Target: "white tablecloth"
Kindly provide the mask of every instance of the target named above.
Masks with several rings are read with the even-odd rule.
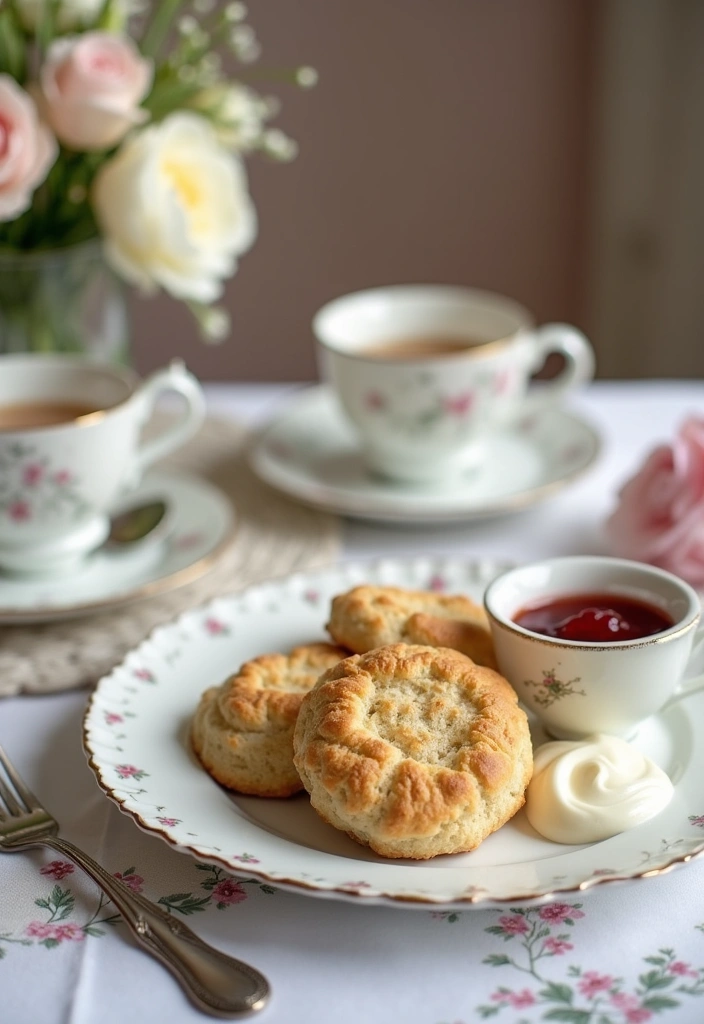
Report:
[[[204,939],[256,965],[269,977],[275,994],[260,1018],[264,1024],[465,1024],[493,1016],[504,1022],[568,1021],[574,1024],[631,1024],[656,1019],[675,1024],[699,1024],[704,1018],[704,858],[662,876],[599,888],[581,897],[515,914],[510,908],[447,913],[356,905],[274,891],[252,879],[215,889],[202,886],[215,878],[157,838],[143,834],[100,793],[81,748],[81,723],[87,692],[70,692],[55,696],[11,698],[0,703],[0,739],[27,780],[61,822],[62,833],[154,900],[166,898],[176,913],[195,902],[203,908],[185,919]],[[38,851],[0,858],[0,1018],[1,1024],[123,1024],[127,1021],[195,1022],[207,1019],[191,1007],[170,974],[133,944],[121,923],[99,923],[113,916],[90,881],[53,853]],[[421,553],[522,560],[563,553],[587,553],[605,549],[601,529],[618,487],[655,443],[669,438],[687,412],[704,412],[704,383],[596,383],[571,405],[595,424],[605,440],[600,460],[584,477],[544,504],[491,522],[430,529],[393,528],[346,522],[344,558]],[[282,387],[209,386],[210,409],[255,421],[265,418],[284,394]]]

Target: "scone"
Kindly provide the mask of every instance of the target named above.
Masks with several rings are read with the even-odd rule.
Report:
[[[302,703],[294,734],[294,763],[315,809],[324,820],[384,857],[420,859],[472,850],[521,808],[532,772],[532,747],[526,715],[518,706],[516,692],[501,675],[450,649],[396,644],[348,658],[324,674]]]
[[[378,647],[396,643],[418,644],[455,649],[469,656],[479,664],[497,668],[488,618],[483,608],[466,596],[440,594],[427,591],[406,590],[400,588],[362,585],[333,598],[328,630],[335,642],[356,653],[364,653]]]
[[[193,749],[207,771],[222,785],[242,793],[270,797],[286,797],[304,788],[293,764],[292,736],[301,701],[322,673],[337,663],[349,653],[326,642],[296,647],[290,654],[267,654],[249,661],[219,687],[212,687],[203,693],[192,722],[191,737]]]

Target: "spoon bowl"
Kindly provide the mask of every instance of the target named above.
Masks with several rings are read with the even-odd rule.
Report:
[[[113,549],[133,546],[149,538],[150,542],[164,536],[169,528],[168,506],[164,500],[155,499],[150,501],[126,508],[111,516],[109,532],[103,546]]]

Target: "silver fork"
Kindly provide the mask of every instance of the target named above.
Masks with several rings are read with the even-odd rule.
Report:
[[[112,900],[139,944],[162,962],[176,977],[193,1003],[202,1011],[221,1018],[244,1016],[262,1008],[268,1000],[270,988],[266,978],[252,967],[207,945],[191,930],[142,896],[129,889],[80,849],[58,836],[58,824],[23,782],[4,751],[0,748],[0,806],[0,852],[14,852],[41,845],[49,847],[67,856],[82,868]]]

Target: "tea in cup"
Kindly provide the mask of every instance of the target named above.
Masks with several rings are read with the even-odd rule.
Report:
[[[107,366],[79,356],[38,355],[0,355],[0,569],[17,573],[55,573],[80,560],[104,541],[109,531],[109,513],[115,502],[137,485],[146,467],[186,442],[197,430],[205,417],[205,400],[199,383],[179,361],[142,382],[129,369]],[[180,418],[150,441],[141,442],[140,434],[161,394],[176,391],[186,403]]]
[[[517,692],[520,699],[554,738],[576,740],[599,732],[629,737],[638,725],[672,701],[704,687],[702,677],[683,682],[693,649],[701,610],[696,592],[685,582],[668,572],[639,562],[600,556],[558,557],[508,570],[489,583],[483,599],[489,618],[499,669]]]
[[[386,478],[407,482],[433,482],[474,469],[485,457],[487,433],[517,422],[522,415],[538,411],[594,377],[593,347],[576,328],[557,323],[535,328],[531,315],[520,304],[494,294],[457,286],[417,285],[376,288],[337,298],[318,311],[313,322],[322,377],[334,388],[342,408],[357,431],[368,468]],[[533,385],[531,379],[552,352],[564,356],[564,368],[553,380]]]

